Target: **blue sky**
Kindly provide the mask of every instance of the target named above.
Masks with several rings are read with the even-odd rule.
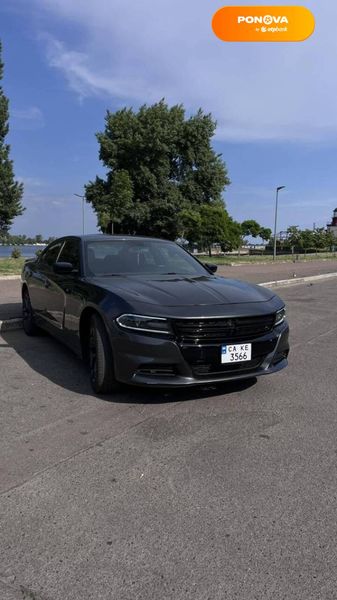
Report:
[[[212,14],[225,3],[208,0],[98,0],[94,3],[87,0],[6,0],[0,4],[1,32],[5,65],[4,90],[10,100],[11,122],[10,140],[16,175],[25,183],[24,215],[16,219],[12,231],[16,233],[58,235],[81,232],[81,200],[72,194],[83,194],[83,185],[98,174],[104,173],[98,159],[98,146],[94,133],[104,128],[105,109],[115,110],[125,105],[137,107],[143,103],[151,103],[165,97],[169,103],[184,103],[188,112],[195,112],[200,106],[214,115],[219,123],[214,145],[226,161],[232,183],[224,195],[228,210],[236,220],[252,218],[272,228],[275,188],[278,184],[287,186],[280,196],[279,230],[293,224],[303,227],[325,226],[337,204],[337,76],[335,64],[337,41],[333,24],[337,17],[337,4],[332,0],[305,3],[316,15],[316,30],[312,38],[301,44],[224,44],[213,35],[210,24]],[[96,231],[96,218],[86,204],[86,232]]]

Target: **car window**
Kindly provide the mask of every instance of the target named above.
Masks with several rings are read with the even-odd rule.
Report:
[[[66,240],[58,259],[59,262],[67,262],[72,264],[75,269],[80,270],[80,247],[79,240],[73,238],[73,239]]]
[[[94,241],[86,244],[85,259],[87,274],[97,276],[125,274],[175,274],[192,276],[203,275],[207,273],[205,269],[185,251],[176,244],[158,240],[115,240],[110,241],[102,240],[102,242]]]
[[[191,262],[191,257],[187,253],[183,251],[177,246],[167,244],[159,249],[163,259],[163,262],[167,267],[170,271],[176,272],[182,274],[193,274],[195,269],[195,263],[199,266],[193,259]]]
[[[51,268],[55,262],[56,262],[63,242],[58,242],[50,247],[44,251],[39,260],[39,264],[47,268]]]

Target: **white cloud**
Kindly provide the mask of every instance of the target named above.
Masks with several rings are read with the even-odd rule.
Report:
[[[35,106],[20,108],[12,108],[10,112],[11,116],[14,122],[14,127],[17,129],[33,129],[42,127],[44,124],[44,117],[42,112],[39,108]]]
[[[83,34],[80,47],[74,47],[72,41],[66,42],[49,33],[47,40],[47,58],[50,65],[62,71],[71,89],[81,97],[100,95],[113,99],[114,104],[152,102],[164,96],[170,103],[183,102],[190,111],[200,106],[213,113],[218,121],[218,138],[224,140],[275,140],[306,141],[331,140],[337,135],[337,112],[335,108],[337,85],[334,62],[337,51],[337,40],[333,24],[337,17],[337,4],[330,0],[324,3],[306,2],[317,18],[317,27],[314,36],[305,42],[289,44],[226,44],[219,41],[212,33],[210,24],[212,15],[223,3],[218,0],[143,0],[98,0],[94,3],[86,0],[34,0],[40,11],[46,11],[52,17],[59,17],[80,28]],[[53,18],[49,18],[50,33],[53,29]],[[272,4],[279,4],[279,0],[272,0]],[[282,4],[294,4],[288,0]]]
[[[24,184],[25,190],[32,188],[38,188],[43,187],[44,183],[41,179],[34,177],[17,176],[17,180],[20,182]]]
[[[33,106],[34,107],[30,107],[22,109],[14,109],[13,108],[12,113],[15,118],[26,120],[33,120],[40,119],[42,118],[42,114],[41,110],[37,107]]]
[[[68,50],[64,43],[49,36],[43,36],[47,43],[47,56],[50,66],[60,69],[64,74],[71,89],[77,93],[81,99],[94,95],[108,95],[112,97],[138,99],[140,99],[143,82],[141,78],[137,81],[128,79],[124,77],[110,76],[104,74],[104,66],[101,71],[97,70],[87,54],[83,52]]]

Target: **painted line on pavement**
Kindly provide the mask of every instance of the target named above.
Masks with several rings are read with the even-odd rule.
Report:
[[[0,332],[8,331],[12,330],[21,329],[23,326],[22,322],[22,318],[12,318],[14,319],[0,320]]]
[[[332,278],[337,277],[337,272],[333,273],[330,273],[319,275],[304,277],[295,277],[291,279],[274,281],[266,282],[258,284],[258,285],[271,288],[276,287],[285,287],[299,284],[319,282],[319,281]]]

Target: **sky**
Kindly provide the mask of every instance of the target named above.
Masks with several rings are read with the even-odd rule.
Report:
[[[211,29],[212,14],[225,3],[216,0],[67,0],[3,0],[0,6],[1,29],[5,70],[3,88],[10,101],[10,142],[16,177],[24,183],[24,214],[15,220],[11,233],[33,235],[56,236],[82,232],[82,200],[73,194],[83,194],[83,185],[105,172],[98,158],[98,146],[95,133],[103,130],[106,110],[114,111],[124,106],[138,107],[165,98],[169,104],[183,103],[189,116],[201,108],[213,114],[218,124],[213,144],[226,162],[231,182],[224,195],[228,211],[236,220],[255,219],[264,226],[273,228],[276,186],[287,186],[280,192],[278,230],[285,230],[290,224],[305,228],[327,225],[337,204],[337,38],[335,31],[337,4],[334,0],[307,1],[305,5],[312,10],[316,19],[316,30],[311,38],[301,43],[225,43],[216,38]],[[96,219],[90,207],[85,205],[85,232],[96,232]],[[279,0],[269,0],[268,5],[280,5]],[[243,1],[236,4],[247,5],[256,3]],[[282,5],[294,4],[283,0]]]

